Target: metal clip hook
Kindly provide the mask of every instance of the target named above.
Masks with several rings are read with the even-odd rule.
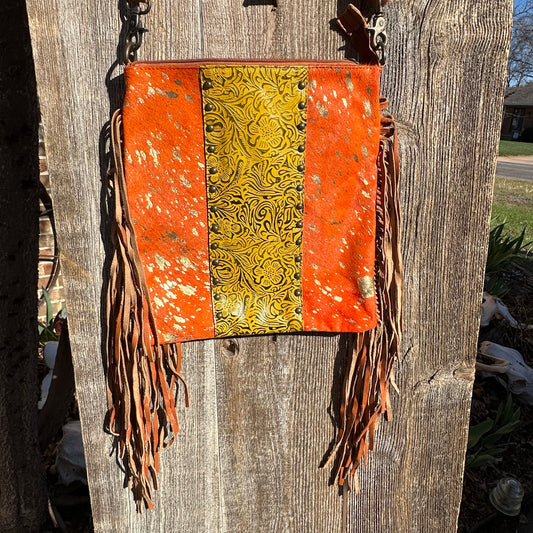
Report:
[[[371,36],[371,40],[372,48],[378,53],[380,60],[380,64],[384,64],[386,60],[386,46],[388,41],[388,37],[386,31],[386,19],[381,9],[381,0],[379,0],[377,11],[368,20],[368,30]]]
[[[127,21],[128,27],[125,42],[124,57],[125,65],[137,59],[137,52],[142,44],[143,34],[147,32],[148,30],[142,26],[141,16],[145,15],[151,10],[151,0],[145,0],[147,1],[132,4],[128,2],[127,7]],[[144,3],[146,7],[142,8],[140,7],[140,3]]]

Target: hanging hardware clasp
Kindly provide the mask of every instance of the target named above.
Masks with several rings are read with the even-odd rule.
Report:
[[[148,30],[142,26],[142,22],[141,17],[147,14],[151,9],[151,0],[147,0],[140,2],[127,2],[126,12],[127,20],[127,30],[125,42],[124,57],[125,64],[127,64],[137,60],[137,53],[142,44],[143,36]],[[142,3],[145,7],[140,7]]]
[[[380,64],[385,64],[386,60],[386,47],[388,40],[386,29],[386,19],[382,11],[382,5],[381,0],[379,0],[376,11],[368,20],[368,30],[371,36],[371,41],[372,47],[378,55],[380,60]]]

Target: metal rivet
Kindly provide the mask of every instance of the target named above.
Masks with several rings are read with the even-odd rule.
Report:
[[[217,187],[213,185],[210,185],[208,190],[209,190],[210,193],[214,193],[217,192]]]
[[[299,238],[295,241],[296,245],[300,245],[302,244],[302,240],[303,239]]]
[[[207,148],[207,152],[210,153],[214,153],[215,151],[215,146],[213,145],[209,145]]]
[[[212,280],[212,284],[214,285],[218,285],[220,282],[221,281],[217,278],[213,278]]]
[[[214,104],[209,103],[204,106],[205,111],[210,112],[208,111],[212,111],[214,106],[212,105]]]
[[[302,101],[300,103],[299,101],[298,107],[300,110],[304,110],[306,106],[306,103]]]
[[[301,210],[303,210],[304,206],[303,203],[299,203],[297,204],[296,205],[296,209]]]
[[[212,175],[217,173],[218,171],[219,170],[215,167],[211,167],[209,170],[209,173]]]
[[[302,153],[305,151],[305,145],[300,145],[298,146],[298,150],[301,154]]]
[[[296,189],[298,192],[302,192],[304,190],[304,186],[302,184],[298,184],[300,185],[297,185]]]
[[[219,232],[220,229],[218,225],[217,224],[213,224],[211,227],[211,231],[215,233]]]
[[[216,206],[212,206],[211,205],[210,210],[213,213],[217,213],[218,211],[218,207]]]
[[[216,315],[216,317],[217,319],[221,319],[223,315],[221,312],[217,312]]]
[[[304,124],[306,123],[300,123],[297,125],[297,129],[300,131],[306,130],[305,129],[306,125]]]
[[[216,259],[212,261],[212,265],[215,267],[218,267],[220,263],[221,262],[217,259]]]
[[[298,83],[298,87],[301,91],[302,90],[304,89],[306,85],[305,82],[301,81]]]
[[[213,84],[211,80],[206,80],[203,84],[203,86],[202,86],[204,90],[209,89],[211,89],[213,86]]]
[[[302,292],[302,290],[300,289],[296,289],[294,292],[295,295],[297,296],[301,296]]]
[[[303,172],[305,170],[305,166],[302,164],[298,165],[297,168],[298,172]]]
[[[214,300],[219,301],[221,298],[220,294],[216,294],[213,296]]]
[[[295,257],[295,261],[297,262],[301,262],[302,261],[302,257],[303,256],[299,255]]]
[[[212,243],[210,247],[213,251],[214,250],[218,249],[219,245],[216,243]]]
[[[206,131],[209,132],[213,132],[214,130],[214,126],[211,124],[210,124],[206,126]]]
[[[302,309],[300,308],[296,308],[295,311],[297,314],[301,314],[302,313]]]
[[[301,277],[300,273],[295,273],[294,275],[294,279],[299,280]]]
[[[297,221],[296,223],[296,227],[299,228],[303,228],[303,222],[301,221]]]

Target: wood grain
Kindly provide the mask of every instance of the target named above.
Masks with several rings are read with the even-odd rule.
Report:
[[[281,336],[186,344],[183,369],[192,393],[192,408],[181,409],[182,431],[176,443],[162,454],[162,471],[155,512],[138,516],[111,452],[111,439],[102,431],[105,408],[105,392],[102,362],[102,286],[108,243],[108,227],[102,183],[107,155],[103,132],[111,110],[119,105],[122,87],[119,67],[114,66],[120,21],[114,3],[85,4],[69,0],[27,0],[30,19],[65,280],[72,345],[96,532],[340,532],[342,500],[328,483],[328,472],[317,469],[335,433],[328,408],[337,409],[343,362],[343,336]],[[382,85],[399,123],[402,152],[406,308],[404,356],[397,375],[401,396],[393,395],[395,419],[382,425],[369,466],[361,475],[362,494],[349,500],[349,531],[455,531],[458,514],[493,177],[510,29],[511,0],[454,0],[447,2],[408,0],[389,4],[391,47]],[[144,59],[216,57],[344,57],[344,42],[329,23],[348,4],[343,0],[278,0],[277,7],[224,0],[157,0],[145,21],[150,30],[141,53]]]

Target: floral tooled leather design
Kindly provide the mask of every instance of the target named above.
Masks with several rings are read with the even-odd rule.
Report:
[[[217,337],[303,330],[301,281],[303,198],[308,69],[304,66],[240,66],[208,65],[201,69],[202,94],[204,118],[211,274],[215,332]]]

